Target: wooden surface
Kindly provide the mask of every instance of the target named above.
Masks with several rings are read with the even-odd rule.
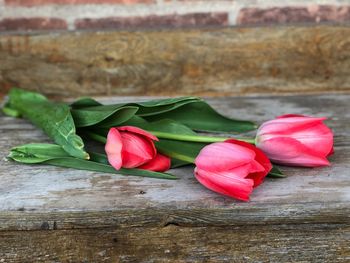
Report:
[[[265,183],[255,190],[249,203],[245,203],[221,196],[204,188],[193,178],[191,167],[171,171],[181,178],[176,181],[121,176],[46,166],[33,166],[16,164],[5,159],[10,147],[24,143],[44,141],[46,137],[25,120],[0,116],[0,262],[268,262],[345,262],[350,259],[350,139],[350,113],[348,109],[349,95],[327,95],[309,96],[223,98],[208,100],[216,109],[229,116],[255,120],[260,123],[281,114],[295,113],[329,117],[327,124],[335,131],[335,154],[330,158],[332,167],[310,169],[302,168],[281,168],[289,176],[284,179],[267,179]],[[111,102],[126,101],[116,97],[103,100]]]
[[[189,29],[142,31],[56,33],[32,35],[0,35],[0,96],[5,94],[8,89],[13,86],[39,91],[52,96],[63,97],[82,95],[173,95],[186,94],[209,95],[222,95],[256,93],[265,93],[350,91],[350,76],[348,70],[350,66],[350,27],[321,25],[310,27],[295,26],[251,28],[201,29]]]

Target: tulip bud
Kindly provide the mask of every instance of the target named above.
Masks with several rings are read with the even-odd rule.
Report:
[[[155,171],[164,171],[170,169],[170,160],[168,157],[158,154],[153,142],[154,141],[158,141],[157,137],[139,128],[131,126],[121,126],[123,127],[111,128],[109,131],[105,148],[109,163],[118,171],[121,167],[128,168],[137,168]]]
[[[262,150],[270,159],[273,162],[286,165],[311,167],[326,166],[330,164],[326,157],[333,153],[333,132],[322,122],[327,118],[310,117],[299,115],[283,115],[276,119],[265,122],[260,127],[257,132],[256,142],[256,146]]]
[[[153,159],[146,163],[138,167],[138,169],[151,170],[151,171],[162,172],[169,170],[171,165],[171,161],[169,157],[166,156],[159,153],[157,153],[155,157]]]
[[[253,188],[261,184],[263,180],[270,170],[271,170],[272,166],[269,160],[261,151],[251,144],[235,140],[228,140],[224,142],[213,143],[204,147],[195,160],[195,178],[202,184],[213,191],[241,200],[248,201]]]

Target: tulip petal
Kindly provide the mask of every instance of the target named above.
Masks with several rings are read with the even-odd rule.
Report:
[[[195,169],[195,176],[198,181],[207,188],[211,190],[240,200],[247,201],[249,200],[249,197],[253,189],[253,185],[254,183],[252,179],[245,179],[238,176],[237,177],[232,174],[228,177],[227,173],[215,172],[210,172],[199,169],[197,166]]]
[[[260,185],[263,181],[269,172],[272,168],[272,165],[270,161],[269,160],[268,168],[264,167],[264,169],[259,171],[252,172],[245,178],[253,179],[254,181],[254,188]]]
[[[318,124],[323,123],[321,122],[327,118],[321,117],[290,117],[288,118],[281,118],[268,121],[263,123],[259,128],[257,132],[257,138],[259,139],[260,136],[265,135],[279,134],[282,135],[288,135],[292,133],[306,129]]]
[[[243,146],[225,142],[219,142],[217,143],[213,143],[204,147],[200,152],[195,161],[196,166],[202,170],[211,171],[222,171],[229,170],[242,165],[249,163],[255,158],[255,152]]]
[[[275,118],[279,119],[283,118],[298,117],[309,117],[304,115],[298,114],[285,114],[283,115],[278,116]]]
[[[254,145],[253,145],[249,143],[233,139],[226,140],[226,142],[228,142],[233,143],[238,145],[243,146],[250,149],[250,150],[254,151],[255,155],[255,159],[259,164],[263,166],[266,171],[268,172],[272,169],[272,165],[268,158],[264,153],[263,151],[262,151]]]
[[[308,148],[298,141],[292,138],[284,137],[272,138],[274,139],[265,140],[258,145],[259,148],[274,162],[287,165],[303,166],[308,167],[325,166],[330,165],[328,161],[325,157],[320,155],[312,149]]]
[[[149,139],[156,141],[159,141],[157,137],[150,133],[144,130],[134,126],[121,126],[116,128],[120,131],[126,131],[140,135],[144,136]]]
[[[272,165],[268,157],[259,149],[255,146],[246,142],[244,142],[232,139],[226,140],[226,142],[228,142],[240,145],[250,149],[254,151],[255,153],[255,160],[250,164],[251,168],[247,177],[254,180],[254,187],[256,187],[261,184],[266,176],[270,171],[272,169]]]
[[[159,172],[164,172],[170,169],[171,163],[171,162],[170,158],[166,156],[159,153],[157,153],[157,154],[153,159],[146,163],[136,168],[147,170]]]
[[[107,155],[108,161],[116,170],[119,170],[122,166],[122,149],[123,147],[122,140],[121,136],[119,132],[116,128],[111,128],[108,133],[107,137],[107,141],[105,145],[105,151]]]
[[[155,146],[152,140],[157,141],[159,141],[157,137],[150,133],[144,130],[134,126],[121,126],[116,128],[123,133],[123,132],[136,135],[140,137],[142,137],[146,140],[149,141],[153,149],[153,155],[152,159],[155,156],[157,151]],[[132,167],[127,167],[130,168]]]
[[[326,156],[331,152],[333,145],[333,133],[327,126],[322,123],[318,123],[311,127],[295,132],[290,135],[290,137],[295,139],[302,143],[302,144],[316,152],[320,155],[322,156]]]
[[[155,157],[156,151],[154,146],[153,141],[143,136],[136,133],[132,133],[127,131],[120,131],[122,139],[123,147],[122,153],[123,167],[126,168],[134,168],[139,166],[149,161]]]
[[[241,178],[245,178],[248,176],[252,169],[252,168],[252,163],[255,162],[254,160],[250,162],[250,163],[242,165],[226,171],[220,171],[220,174],[228,178],[237,177]],[[254,171],[256,169],[254,168],[253,168]],[[261,167],[262,169],[264,168],[262,167]],[[258,163],[257,165],[259,165]]]
[[[265,171],[265,169],[260,163],[255,160],[254,160],[248,165],[250,166],[249,171],[250,173],[263,172]]]

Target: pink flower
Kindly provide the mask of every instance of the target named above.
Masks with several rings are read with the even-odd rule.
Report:
[[[170,159],[167,157],[158,153],[154,145],[154,141],[158,141],[157,137],[139,128],[131,126],[123,126],[121,127],[111,128],[108,133],[105,148],[109,163],[118,171],[121,167],[128,168],[137,168],[155,171],[167,171],[170,167]]]
[[[213,143],[204,147],[195,160],[195,178],[202,184],[213,191],[241,200],[248,201],[253,188],[261,184],[268,173],[271,170],[272,166],[268,158],[261,151],[251,144],[231,139],[224,142]]]
[[[281,116],[276,119],[268,121],[262,124],[258,130],[256,140],[256,145],[269,157],[272,162],[288,165],[311,167],[324,166],[330,165],[330,164],[326,157],[333,153],[333,132],[322,122],[327,118],[319,117],[310,117],[299,115],[289,115],[291,114]]]
[[[171,162],[170,158],[166,156],[159,153],[157,153],[155,157],[153,159],[138,167],[136,168],[141,169],[155,171],[162,172],[170,169],[171,163]]]

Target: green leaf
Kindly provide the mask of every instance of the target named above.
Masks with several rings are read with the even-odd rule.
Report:
[[[173,158],[171,158],[171,167],[172,169],[181,167],[191,165],[192,163],[185,161],[180,160]]]
[[[174,98],[162,100],[155,100],[139,104],[140,109],[137,113],[137,115],[143,117],[156,115],[161,114],[165,114],[172,111],[177,109],[185,105],[200,101],[202,100],[200,98],[192,97],[181,97],[179,98]],[[155,102],[159,102],[157,104],[153,103]]]
[[[135,126],[145,130],[149,127],[150,123],[143,118],[139,116],[136,115],[134,116],[124,123],[121,125],[126,126]]]
[[[195,132],[187,126],[180,123],[176,121],[169,119],[162,119],[162,120],[151,122],[150,121],[146,127],[146,129],[150,131],[163,132],[172,134],[183,135],[197,135],[197,133]]]
[[[163,119],[171,119],[175,121],[179,122],[185,125],[194,130],[212,132],[244,132],[252,130],[256,128],[256,126],[253,122],[233,119],[224,116],[215,111],[210,105],[203,101],[198,101],[186,104],[173,110],[168,112],[150,116],[146,116],[145,119],[149,121],[155,121]]]
[[[54,158],[58,158],[70,156],[63,150],[61,146],[55,144],[43,143],[31,143],[23,145],[13,147],[10,151],[9,157],[19,162],[28,163],[38,163]]]
[[[73,119],[71,115],[69,106],[63,103],[55,103],[50,101],[45,97],[40,94],[19,89],[11,89],[9,96],[8,107],[18,112],[22,116],[28,119],[37,126],[41,128],[48,136],[54,140],[54,142],[62,146],[64,150],[72,156],[88,160],[89,156],[84,150],[84,144],[82,139],[77,135]]]
[[[77,109],[87,107],[99,106],[102,105],[102,104],[95,100],[91,98],[87,97],[83,97],[72,103],[71,106],[72,108]]]
[[[151,122],[166,119],[171,119],[185,125],[194,130],[214,132],[244,132],[252,130],[256,128],[255,124],[249,121],[237,120],[228,118],[220,114],[204,101],[197,97],[178,97],[180,98],[175,98],[152,100],[144,102],[115,104],[111,105],[102,105],[93,99],[87,98],[82,99],[72,104],[73,109],[90,110],[112,112],[122,107],[129,106],[139,107],[139,109],[136,113],[136,115],[142,117]]]
[[[170,119],[163,119],[158,121],[150,122],[139,116],[133,116],[131,119],[124,123],[122,124],[125,125],[135,126],[148,131],[161,132],[162,132],[173,134],[192,135],[196,135],[198,134],[185,125]]]
[[[84,97],[79,99],[71,104],[71,106],[75,109],[89,107],[103,106],[103,108],[109,110],[125,106],[136,106],[142,108],[150,108],[166,106],[173,105],[177,103],[181,103],[187,101],[200,101],[201,99],[197,97],[180,97],[174,98],[160,99],[156,99],[142,102],[138,102],[120,103],[116,104],[104,105],[97,101],[93,99],[88,97]]]
[[[206,143],[192,142],[181,141],[165,139],[161,139],[157,142],[155,142],[155,145],[159,152],[160,152],[170,157],[190,163],[193,163],[195,158],[196,158],[202,148],[207,145]]]
[[[186,97],[180,97],[161,99],[156,99],[138,103],[137,104],[144,107],[154,107],[168,105],[172,105],[180,102],[189,101],[199,101],[202,99],[198,97],[184,96]]]
[[[282,171],[279,170],[276,166],[277,165],[273,165],[273,166],[270,172],[267,176],[269,177],[278,178],[284,178],[287,176],[283,174]]]
[[[146,170],[138,169],[131,169],[121,168],[120,170],[116,170],[111,166],[106,164],[70,157],[64,158],[57,158],[46,161],[43,163],[47,164],[64,167],[92,171],[108,173],[124,175],[128,175],[146,177],[161,179],[167,179],[174,180],[178,178],[173,175],[166,173],[155,172]]]
[[[2,109],[3,113],[8,116],[18,118],[20,117],[20,112],[5,105]]]
[[[109,165],[108,159],[106,155],[104,154],[93,152],[91,152],[90,155],[91,158],[89,159],[92,161],[104,164],[108,164]]]
[[[117,126],[133,117],[138,110],[138,107],[132,106],[125,106],[121,107],[108,110],[100,107],[91,107],[71,110],[72,116],[73,116],[76,127],[84,127],[96,125],[100,127],[108,127]]]
[[[192,135],[194,136],[198,134],[185,125],[182,124],[173,120],[167,119],[163,119],[159,121],[151,122],[146,121],[145,119],[139,116],[134,116],[122,124],[123,126],[127,125],[128,126],[135,126],[150,132],[155,133],[163,132],[168,134],[177,135]],[[100,128],[98,124],[98,127],[93,127],[91,130],[101,135],[106,136],[109,130],[104,127]]]
[[[180,98],[175,98],[156,100],[152,100],[143,102],[135,103],[137,102],[115,104],[107,105],[103,105],[96,101],[90,98],[84,98],[77,101],[71,104],[73,111],[78,110],[86,110],[104,112],[113,112],[120,108],[127,107],[138,107],[137,115],[142,116],[148,116],[156,114],[164,113],[175,109],[189,103],[190,103],[202,100],[200,98],[192,97],[178,97]]]
[[[181,97],[179,98],[175,98],[149,101],[137,103],[127,103],[107,105],[103,105],[96,101],[90,98],[83,98],[77,101],[72,104],[72,114],[77,127],[85,127],[94,125],[100,127],[110,127],[117,126],[131,118],[136,113],[140,116],[147,116],[166,112],[177,108],[185,104],[200,100],[199,98],[191,97]]]
[[[46,164],[70,168],[100,172],[117,174],[126,175],[130,175],[163,179],[176,179],[178,178],[170,174],[138,169],[127,169],[123,168],[118,171],[108,164],[107,158],[104,154],[92,153],[91,154],[93,160],[86,160],[75,158],[70,156],[63,150],[61,146],[52,144],[43,144],[45,143],[37,144],[33,143],[19,146],[12,148],[8,157],[13,160],[21,163],[32,164]]]
[[[163,173],[153,172],[145,170],[139,169],[131,169],[121,168],[121,169],[117,171],[121,173],[121,174],[130,175],[136,175],[143,176],[149,174],[149,172],[156,175],[165,177],[167,177],[163,179],[177,179],[177,177],[167,173]],[[103,154],[97,153],[90,153],[91,159],[93,161],[104,164],[109,164],[108,161],[107,156]],[[151,176],[146,176],[149,177]]]

